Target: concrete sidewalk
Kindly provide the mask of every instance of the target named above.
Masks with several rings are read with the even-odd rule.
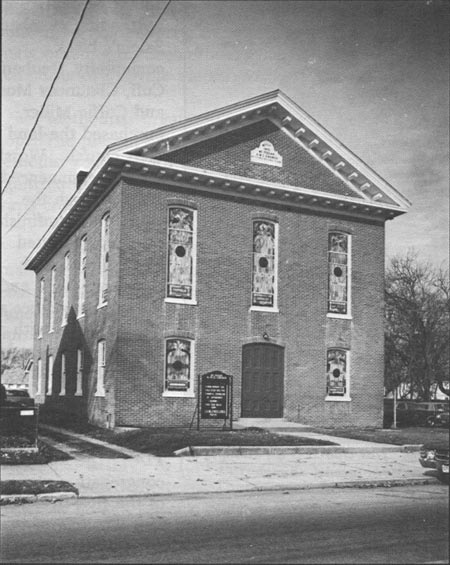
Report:
[[[2,466],[1,480],[23,480],[27,479],[68,481],[78,488],[80,497],[87,498],[130,496],[149,496],[173,494],[191,494],[238,491],[279,490],[338,487],[362,487],[419,483],[439,484],[432,471],[423,469],[419,464],[417,451],[406,450],[400,446],[389,446],[367,442],[357,442],[343,438],[320,436],[338,442],[345,452],[332,451],[335,446],[321,447],[321,452],[308,452],[309,446],[305,446],[305,452],[279,454],[192,456],[165,458],[125,450],[127,455],[134,455],[129,459],[101,459],[80,454],[74,460],[54,462],[44,465]],[[124,448],[105,443],[107,447],[120,451]],[[91,441],[88,437],[75,434],[79,438]],[[293,434],[307,435],[294,429]]]

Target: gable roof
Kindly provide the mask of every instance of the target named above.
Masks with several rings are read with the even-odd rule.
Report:
[[[282,92],[276,90],[271,92],[111,144],[105,150],[95,163],[83,182],[25,261],[25,268],[36,270],[70,235],[120,177],[140,178],[155,182],[204,191],[232,195],[267,202],[281,201],[297,208],[311,210],[333,210],[341,215],[369,218],[381,221],[392,218],[407,211],[410,205],[409,201]],[[290,178],[274,176],[271,180],[205,168],[201,160],[178,162],[177,155],[209,143],[265,121],[269,122],[301,152],[335,179],[336,190],[323,191],[315,186],[300,186]]]

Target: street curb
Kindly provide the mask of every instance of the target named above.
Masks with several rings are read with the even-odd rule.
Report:
[[[319,454],[342,453],[372,453],[395,452],[415,452],[420,450],[420,445],[411,444],[407,445],[378,445],[374,444],[369,446],[285,446],[190,446],[173,452],[176,457],[191,456],[205,456],[228,455],[277,455],[300,454]]]
[[[362,481],[350,481],[315,483],[309,483],[294,486],[288,484],[269,487],[254,487],[238,489],[194,491],[166,492],[159,493],[104,495],[86,495],[80,494],[78,498],[87,500],[96,499],[125,498],[146,498],[159,497],[208,495],[217,494],[246,493],[308,490],[312,490],[336,488],[342,489],[347,488],[388,488],[419,485],[432,485],[441,486],[441,484],[437,479],[431,478],[425,478],[421,479],[394,479],[390,480],[386,479]]]
[[[34,495],[31,494],[3,495],[0,496],[0,506],[6,505],[19,504],[25,504],[39,502],[49,502],[53,503],[59,501],[75,498],[78,498],[77,494],[73,492],[59,492],[55,493],[45,493]]]

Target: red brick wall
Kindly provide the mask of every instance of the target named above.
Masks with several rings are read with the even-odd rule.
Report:
[[[274,124],[268,120],[263,120],[235,131],[232,131],[162,156],[161,160],[256,179],[338,194],[358,197],[357,193],[350,189],[345,183]],[[251,163],[250,158],[251,150],[256,149],[263,140],[271,141],[276,151],[283,157],[283,167]]]
[[[195,338],[195,373],[203,373],[217,368],[235,376],[234,413],[240,415],[240,382],[242,345],[246,342],[260,340],[265,330],[274,341],[285,345],[285,417],[305,423],[329,425],[381,425],[383,385],[383,310],[384,226],[300,213],[287,208],[269,207],[248,202],[171,190],[166,187],[146,186],[130,181],[123,187],[121,243],[119,327],[116,354],[116,425],[188,425],[194,413],[195,399],[163,398],[164,362],[164,335],[190,335]],[[193,205],[198,211],[197,305],[165,304],[167,208],[174,198]],[[250,312],[251,282],[252,221],[256,216],[277,217],[279,225],[279,313]],[[327,319],[327,251],[328,231],[338,228],[352,233],[353,257],[353,320]],[[351,349],[351,402],[326,402],[326,349],[337,345]]]
[[[36,298],[34,342],[34,357],[32,390],[35,395],[37,388],[37,359],[41,357],[43,372],[47,376],[48,364],[48,355],[52,354],[54,358],[53,396],[43,395],[36,398],[38,402],[85,417],[104,425],[114,417],[114,382],[113,373],[107,372],[105,379],[106,387],[106,398],[94,397],[96,385],[96,358],[97,340],[106,339],[106,350],[108,365],[114,354],[115,348],[118,306],[117,301],[120,222],[121,217],[120,204],[120,188],[116,188],[110,193],[36,275]],[[101,218],[110,211],[110,263],[108,283],[109,298],[107,307],[98,308],[100,260]],[[87,235],[87,272],[85,316],[78,319],[78,304],[80,249],[80,242],[83,235]],[[64,257],[70,251],[69,322],[62,328]],[[76,358],[78,346],[83,349],[85,358],[84,364],[83,397],[74,396],[76,385]],[[52,266],[56,266],[55,317],[54,332],[49,333],[50,308],[50,275]],[[37,338],[39,313],[39,280],[45,277],[44,321],[42,338]],[[66,355],[66,366],[67,380],[65,396],[59,396],[60,388],[61,356],[64,351]]]
[[[39,279],[45,276],[44,336],[35,340],[35,379],[38,357],[42,358],[45,373],[48,353],[55,355],[53,396],[46,403],[84,416],[102,425],[132,426],[159,425],[188,425],[194,416],[195,398],[163,398],[164,368],[164,338],[170,335],[195,338],[195,375],[217,369],[234,376],[234,415],[240,416],[242,345],[261,340],[264,332],[285,348],[284,416],[292,421],[329,426],[361,425],[382,426],[383,371],[383,315],[384,225],[303,212],[284,206],[191,191],[127,179],[114,188],[37,275],[36,327],[38,318]],[[265,122],[243,129],[240,134],[230,133],[192,149],[185,149],[170,157],[191,165],[327,191],[347,194],[348,188],[307,153]],[[165,303],[167,247],[167,207],[175,202],[193,206],[197,211],[197,305]],[[259,216],[275,219],[279,225],[278,313],[250,311],[252,272],[252,221]],[[337,228],[352,234],[352,320],[327,319],[327,256],[328,232]],[[351,402],[326,402],[326,348],[340,346],[350,349]],[[101,218],[109,210],[111,215],[110,240],[109,303],[105,308],[98,309]],[[250,163],[249,152],[267,138],[284,157],[283,169]],[[86,233],[88,238],[87,260],[86,316],[77,321],[80,238]],[[61,328],[64,256],[69,249],[71,253],[70,304],[75,311],[68,326]],[[97,340],[106,339],[107,362],[105,398],[95,398]],[[85,349],[84,397],[74,397],[76,350],[81,344]],[[57,268],[55,332],[48,334],[50,271],[54,264]],[[58,397],[61,351],[67,351],[67,396]]]

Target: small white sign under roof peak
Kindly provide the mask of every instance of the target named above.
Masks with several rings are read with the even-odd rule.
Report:
[[[266,140],[265,140],[260,143],[259,147],[256,148],[251,151],[251,162],[271,165],[273,166],[282,167],[283,163],[283,159],[281,155],[275,150],[273,144]]]

